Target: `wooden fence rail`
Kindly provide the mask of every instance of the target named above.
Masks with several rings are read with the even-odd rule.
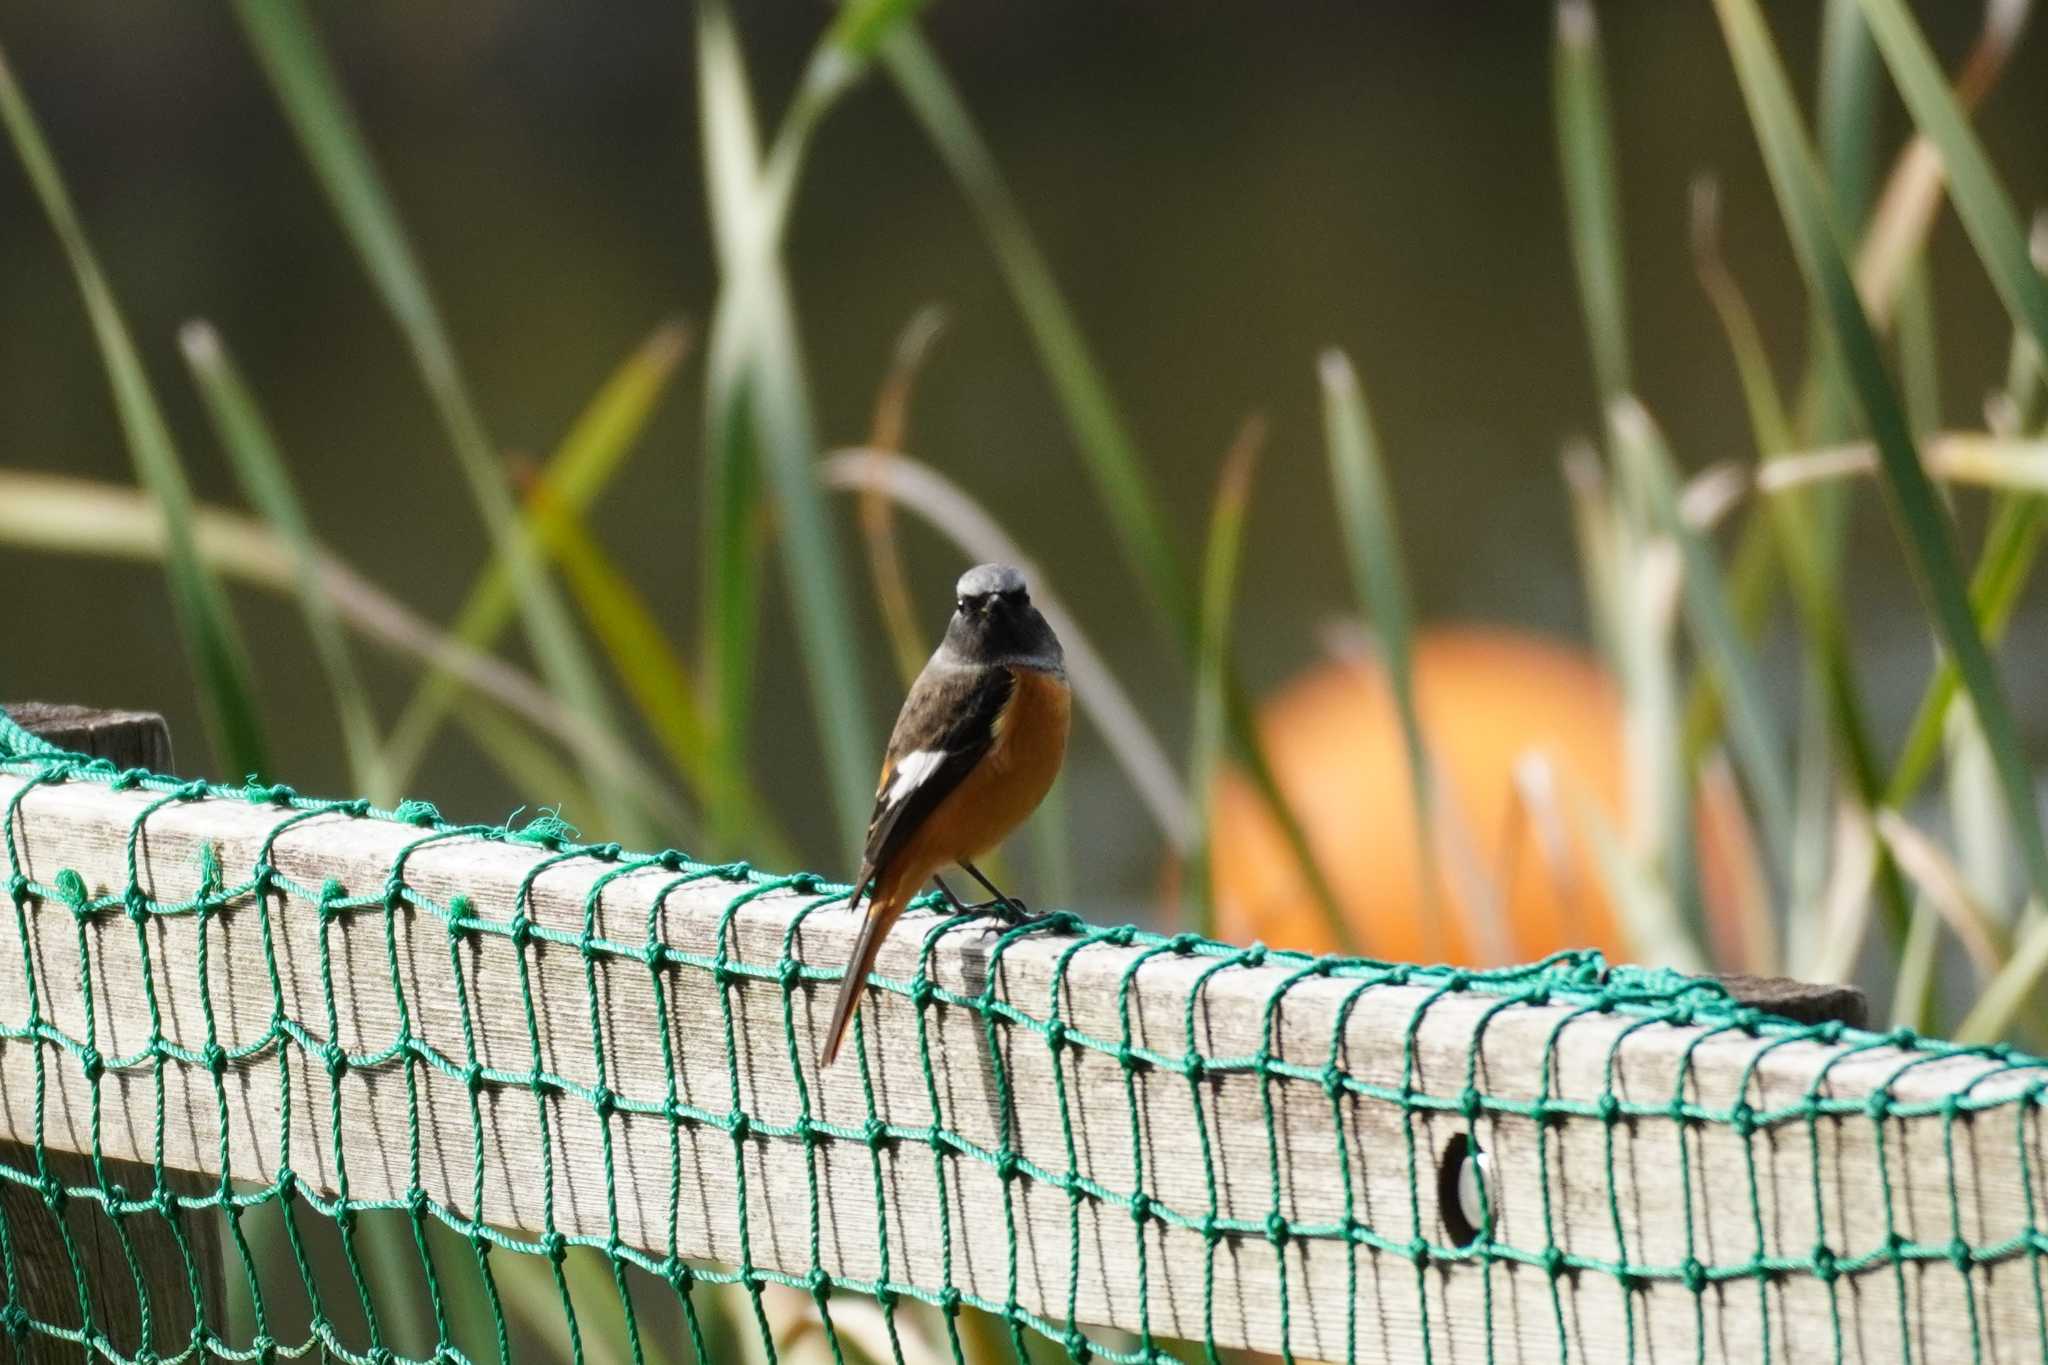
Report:
[[[1221,958],[1140,941],[958,929],[924,942],[939,920],[914,915],[882,950],[877,976],[926,986],[870,994],[863,1051],[825,1072],[814,1063],[854,917],[793,885],[759,891],[722,879],[480,836],[421,840],[417,825],[213,797],[162,802],[164,792],[81,780],[42,783],[0,764],[8,846],[37,888],[75,872],[89,896],[139,892],[157,906],[207,900],[209,869],[271,869],[270,888],[191,915],[84,915],[55,895],[23,895],[22,931],[0,931],[0,1026],[23,1029],[32,968],[44,1024],[112,1059],[152,1056],[151,981],[163,1042],[208,1064],[164,1064],[162,1149],[157,1146],[157,1067],[111,1065],[97,1078],[51,1042],[0,1042],[0,1138],[91,1153],[96,1088],[101,1154],[197,1175],[266,1181],[287,1165],[308,1194],[417,1201],[455,1218],[681,1256],[1012,1306],[1062,1333],[1071,1325],[1356,1361],[2039,1360],[2044,1352],[2040,1268],[2048,1216],[2040,1101],[2048,1070],[2012,1054],[1925,1050],[1825,1023],[1799,1031],[1699,994],[1651,1015],[1569,985],[1503,996],[1499,982]],[[305,1027],[285,1083],[273,1049],[228,1062],[286,1018]],[[1484,1150],[1483,1204],[1459,1200],[1459,1153]],[[334,914],[342,896],[382,903]]]

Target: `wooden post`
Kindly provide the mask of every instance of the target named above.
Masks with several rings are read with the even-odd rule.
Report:
[[[699,1259],[816,1288],[993,1305],[1055,1338],[1115,1327],[1189,1358],[1176,1339],[1380,1365],[1698,1360],[2039,1362],[2048,1339],[2039,1287],[2048,1263],[2048,1064],[2003,1049],[1958,1050],[1841,1024],[1858,1002],[1767,983],[1729,983],[1772,1014],[1656,974],[1602,977],[1571,963],[1492,977],[1211,951],[1122,933],[1002,935],[913,914],[884,943],[854,1046],[828,1071],[815,1058],[858,923],[840,900],[797,878],[771,886],[680,860],[551,847],[249,792],[215,797],[0,762],[7,854],[35,887],[24,932],[0,932],[0,1018],[14,1026],[26,1007],[12,985],[34,967],[49,1027],[76,1039],[92,1007],[106,1053],[133,1057],[157,1025],[127,981],[161,982],[160,1035],[193,1061],[164,1068],[164,1164],[263,1180],[289,1167],[295,1199],[396,1204],[480,1237],[518,1227],[530,1246],[608,1245],[681,1282]],[[93,1089],[76,1064],[50,1067],[43,1101],[33,1101],[35,1047],[0,1040],[0,1137],[76,1145],[93,1130]],[[153,1077],[106,1076],[98,1136],[109,1157],[155,1157]],[[133,893],[203,913],[74,916],[78,884],[93,898]],[[81,945],[110,988],[80,999]],[[1485,1175],[1462,1182],[1457,1158],[1477,1140]]]
[[[89,1318],[101,1347],[131,1358],[146,1345],[165,1358],[189,1348],[194,1333],[193,1283],[196,1278],[207,1324],[219,1328],[223,1303],[221,1217],[213,1212],[177,1212],[177,1229],[157,1211],[132,1212],[116,1221],[93,1195],[69,1196],[55,1210],[43,1191],[11,1179],[0,1181],[0,1210],[20,1287],[19,1307],[34,1321],[76,1329]],[[170,736],[159,714],[20,702],[4,708],[23,728],[63,748],[111,760],[120,766],[171,769]],[[158,1186],[152,1163],[108,1157],[96,1168],[91,1154],[45,1145],[41,1167],[33,1145],[0,1141],[0,1164],[70,1190],[116,1191],[128,1201],[150,1200]],[[82,1348],[51,1336],[1,1333],[19,1362],[77,1362]],[[214,1180],[174,1167],[165,1171],[165,1189],[176,1195],[204,1195],[216,1188]],[[145,1295],[151,1326],[149,1342],[142,1340]]]

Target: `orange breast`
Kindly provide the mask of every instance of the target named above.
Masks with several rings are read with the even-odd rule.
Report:
[[[939,804],[914,841],[918,846],[905,861],[939,866],[958,859],[972,859],[1000,844],[1038,805],[1053,785],[1063,760],[1071,720],[1071,694],[1064,680],[1038,671],[1014,669],[1015,690],[997,720],[995,744],[971,774]]]

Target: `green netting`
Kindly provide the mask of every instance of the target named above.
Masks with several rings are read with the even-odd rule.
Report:
[[[1526,1273],[1554,1319],[1556,1359],[1579,1359],[1564,1299],[1590,1278],[1617,1285],[1627,1359],[1636,1358],[1642,1295],[1655,1288],[1690,1291],[1700,1360],[1711,1358],[1705,1315],[1751,1285],[1763,1327],[1737,1351],[1772,1358],[1771,1288],[1800,1280],[1824,1286],[1836,1359],[1865,1327],[1851,1283],[1880,1275],[1897,1283],[1897,1322],[1877,1325],[1913,1359],[1907,1276],[1948,1267],[1961,1281],[1972,1360],[2010,1355],[2012,1325],[1994,1350],[1973,1285],[1992,1266],[2015,1265],[2029,1278],[2031,1351],[2048,1347],[2035,1162],[2046,1081],[1994,1084],[2044,1065],[2003,1046],[1974,1049],[1771,1018],[1734,1001],[1716,983],[1607,965],[1588,952],[1505,970],[1469,971],[1300,955],[1085,925],[1068,915],[1001,934],[979,994],[939,989],[930,974],[875,983],[915,1004],[931,1125],[884,1124],[864,1070],[868,1122],[836,1125],[815,1115],[792,1040],[788,1057],[803,1108],[794,1122],[778,1123],[744,1110],[729,989],[720,989],[730,1108],[681,1101],[667,1027],[659,1029],[672,1076],[664,1100],[629,1099],[607,1085],[607,1037],[590,984],[595,1086],[545,1068],[531,991],[521,1003],[534,1045],[530,1068],[480,1063],[457,943],[484,934],[510,939],[525,983],[528,944],[543,940],[580,953],[588,971],[607,958],[646,963],[665,1019],[664,980],[678,972],[780,987],[790,1038],[794,997],[842,974],[792,957],[761,963],[690,951],[662,942],[651,919],[644,943],[618,942],[544,927],[513,905],[507,918],[484,918],[460,895],[438,903],[406,880],[412,850],[452,839],[522,840],[546,851],[531,875],[579,859],[606,866],[589,899],[614,875],[657,867],[681,884],[731,883],[728,921],[768,890],[795,890],[820,909],[846,893],[825,881],[572,842],[558,820],[515,829],[448,825],[421,802],[387,813],[256,783],[231,788],[151,774],[52,749],[0,714],[0,771],[26,781],[5,808],[9,887],[26,979],[0,988],[0,1047],[27,1045],[35,1058],[36,1141],[0,1155],[0,1250],[8,1285],[0,1335],[27,1358],[139,1360],[324,1356],[371,1365],[524,1359],[550,1344],[515,1298],[541,1284],[557,1327],[551,1346],[580,1360],[778,1359],[776,1286],[814,1307],[817,1334],[834,1361],[946,1359],[1222,1360],[1216,1340],[1172,1341],[1153,1324],[1146,1275],[1148,1223],[1198,1234],[1209,1248],[1203,1312],[1211,1307],[1217,1258],[1237,1246],[1270,1247],[1284,1342],[1291,1313],[1342,1314],[1346,1359],[1361,1359],[1360,1255],[1411,1267],[1421,1326],[1417,1359],[1456,1359],[1430,1306],[1433,1278],[1476,1266]],[[932,1283],[892,1275],[891,1225],[882,1221],[880,1277],[833,1276],[820,1259],[817,1161],[809,1161],[809,1270],[756,1264],[744,1162],[737,1159],[738,1263],[710,1266],[678,1254],[672,1213],[688,1175],[678,1158],[669,1169],[670,1244],[632,1247],[619,1234],[611,1125],[626,1114],[728,1135],[736,1150],[750,1139],[929,1151],[940,1186],[965,1163],[984,1163],[1002,1178],[1009,1297],[965,1293],[951,1278],[956,1228],[944,1199],[930,1236],[944,1241],[946,1274]],[[413,1032],[392,948],[400,1027],[385,1048],[344,1052],[324,927],[318,964],[326,1018],[274,1017],[262,1036],[229,1048],[218,1043],[209,984],[208,918],[285,893],[316,907],[322,925],[355,916],[432,916],[448,933],[468,1055],[447,1055]],[[486,1092],[588,1105],[602,1125],[610,1235],[567,1236],[556,1228],[548,1124],[541,1123],[544,1204],[540,1227],[521,1233],[473,1221],[422,1188],[418,1078],[428,1068],[469,1087],[475,1209],[484,1207]],[[1479,1031],[1520,1005],[1565,1006],[1550,1041],[1588,1015],[1620,1016],[1607,1085],[1592,1099],[1490,1093],[1475,1059],[1454,1089],[1416,1084],[1414,1023],[1397,1084],[1343,1066],[1346,1021],[1375,990],[1423,989],[1425,1006],[1456,996],[1487,1000]],[[411,1192],[398,1200],[351,1196],[349,1143],[337,1136],[326,1190],[296,1171],[229,1171],[224,1074],[255,1062],[341,1074],[378,1068],[405,1079]],[[1543,1170],[1545,1137],[1564,1122],[1598,1122],[1607,1132],[1606,1198],[1620,1256],[1595,1256],[1560,1243],[1545,1179],[1540,1237],[1496,1238],[1490,1186],[1480,1182],[1477,1226],[1460,1238],[1435,1220],[1437,1155],[1418,1144],[1416,1115],[1450,1119],[1476,1144],[1481,1121],[1530,1120]],[[398,822],[419,832],[375,889],[291,886],[264,858],[242,869],[207,865],[197,898],[160,904],[138,885],[136,840],[152,812],[211,797],[277,810],[275,835],[319,814]],[[207,1020],[201,1048],[166,1037],[148,950],[137,982],[155,1024],[145,1050],[108,1056],[89,1021],[80,1037],[55,1026],[50,1001],[109,988],[82,965],[76,979],[44,979],[29,948],[30,918],[59,911],[76,921],[81,965],[90,923],[196,917],[201,927],[192,974]],[[1902,1048],[1896,1067],[1867,1095],[1841,1099],[1815,1086],[1795,1104],[1706,1106],[1679,1088],[1654,1104],[1623,1096],[1611,1075],[1624,1038],[1670,1023],[1761,1041],[1760,1053],[1815,1042],[1842,1045],[1836,1060]],[[1616,1194],[1614,1131],[1640,1121],[1734,1132],[1750,1153],[1745,1180],[1713,1195],[1749,1209],[1757,1231],[1747,1247],[1693,1245],[1689,1143],[1677,1141],[1675,1181],[1688,1193],[1685,1256],[1667,1261],[1631,1257]],[[1201,961],[1181,1051],[1083,1032],[1061,1016],[1059,989],[1039,1012],[997,994],[1003,951],[1031,934],[1070,934],[1059,972],[1085,947],[1134,948],[1119,980],[1119,1013],[1145,965],[1167,957]],[[1271,1201],[1264,1217],[1224,1217],[1213,1163],[1204,1204],[1175,1203],[1148,1169],[1136,1119],[1139,1074],[1185,1078],[1190,1116],[1208,1161],[1207,1088],[1225,1077],[1253,1077],[1261,1088]],[[996,1032],[1026,1030],[1049,1048],[1068,1158],[1064,1171],[1030,1160],[1007,1140],[979,1144],[946,1118],[924,1021],[937,1010],[969,1011],[985,1028],[1007,1135],[1011,1099]],[[1129,1216],[1138,1311],[1119,1331],[1083,1326],[1070,1290],[1064,1314],[1019,1303],[1016,1189],[1028,1181],[1059,1189],[1075,1210],[1068,1253],[1078,1267],[1084,1204]],[[1822,1189],[1809,1191],[1819,1236],[1809,1250],[1773,1249],[1751,1133],[1777,1133],[1817,1154],[1828,1124],[1871,1124],[1886,1192],[1881,1239],[1831,1246]],[[39,788],[80,781],[155,796],[130,829],[128,884],[95,896],[75,870],[32,879],[20,843],[23,799]],[[1288,991],[1318,978],[1348,983],[1323,1063],[1289,1060],[1269,1045],[1241,1057],[1197,1050],[1194,1001],[1217,975],[1250,967],[1274,976],[1263,1023],[1270,1038]],[[1291,1217],[1275,1108],[1302,1091],[1324,1095],[1343,1190],[1340,1218]],[[181,1179],[165,1162],[164,1076],[172,1068],[210,1074],[223,1118],[218,1178]],[[1393,1218],[1354,1201],[1346,1106],[1361,1100],[1400,1107],[1406,1150],[1371,1154],[1406,1170],[1409,1206]],[[154,1079],[154,1160],[147,1188],[122,1188],[100,1148],[103,1091],[116,1074]],[[2009,1235],[1986,1237],[1958,1198],[1957,1149],[1991,1132],[2016,1155],[2021,1185]],[[143,1343],[116,1341],[97,1317],[77,1218],[83,1208],[116,1240],[145,1315]],[[1072,1110],[1079,1105],[1129,1107],[1133,1185],[1115,1188],[1091,1176],[1076,1151]],[[92,1086],[92,1152],[74,1168],[46,1143],[42,1110],[51,1067],[71,1068]],[[74,1316],[32,1311],[30,1284],[54,1267],[25,1265],[23,1210],[40,1204],[60,1229]],[[1349,1248],[1349,1302],[1306,1305],[1283,1252],[1307,1241]],[[1895,1216],[1890,1192],[1905,1161],[1934,1164],[1949,1213],[1938,1236]],[[1972,1082],[1932,1101],[1893,1095],[1906,1072],[1967,1056],[1982,1060]],[[1123,1094],[1069,1094],[1081,1053],[1114,1060]],[[183,1264],[179,1284],[145,1276],[137,1247],[167,1230]],[[1938,1123],[1940,1152],[1886,1146],[1894,1120]],[[879,1332],[848,1327],[848,1295],[879,1304]],[[224,1228],[222,1266],[203,1264],[206,1220]],[[1500,1295],[1482,1275],[1486,1360]],[[279,1283],[293,1284],[303,1328],[289,1329]],[[151,1314],[188,1334],[149,1346]],[[262,940],[276,1000],[279,970],[266,914]],[[410,1308],[391,1293],[391,1275],[417,1281]],[[266,1218],[283,1243],[267,1250],[253,1230]],[[230,1305],[213,1302],[205,1285],[225,1276]],[[925,936],[928,957],[953,918]]]

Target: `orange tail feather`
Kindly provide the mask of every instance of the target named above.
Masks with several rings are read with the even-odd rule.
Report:
[[[872,897],[836,1000],[825,1046],[821,1055],[821,1066],[830,1067],[835,1062],[865,993],[866,982],[883,940],[915,892],[915,886],[905,887],[899,878],[885,878],[886,885],[878,883]]]

